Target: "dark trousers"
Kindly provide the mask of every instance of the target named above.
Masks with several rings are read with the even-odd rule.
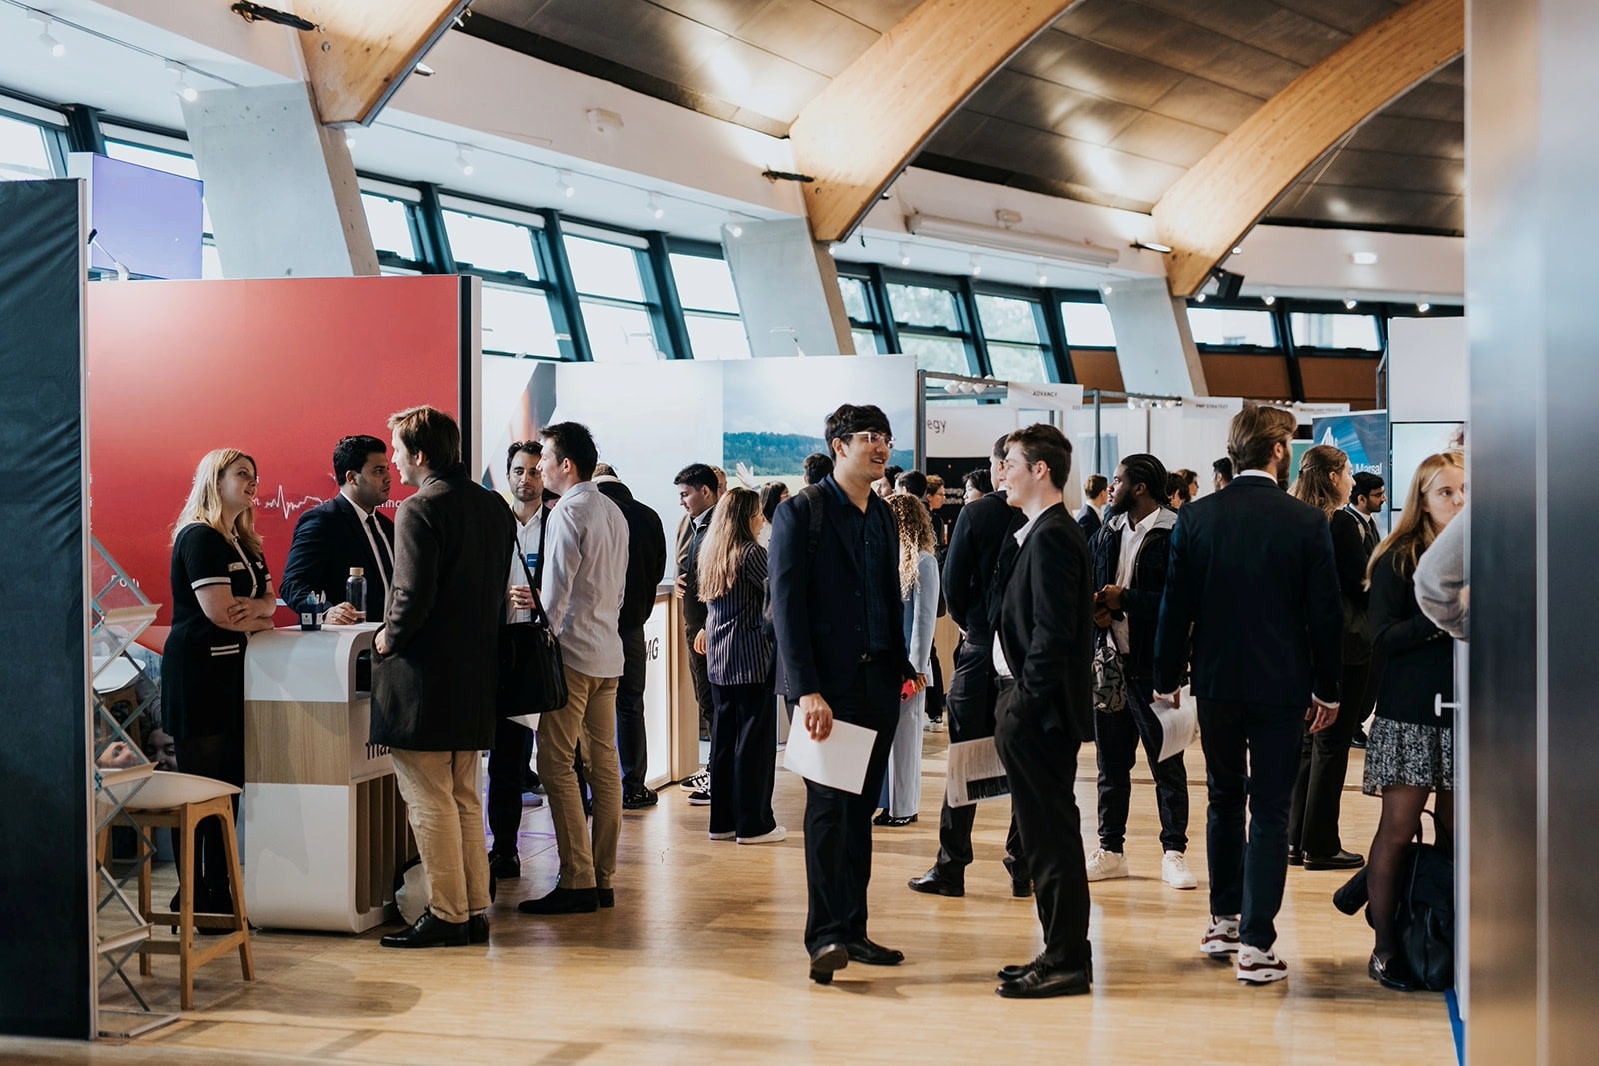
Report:
[[[502,716],[497,721],[494,747],[490,751],[488,763],[487,818],[493,851],[517,855],[519,831],[523,812],[522,799],[528,765],[532,756],[533,736],[531,729]]]
[[[812,953],[824,944],[853,942],[867,936],[867,896],[872,860],[871,820],[880,794],[898,716],[899,691],[903,681],[900,664],[886,659],[861,664],[848,687],[825,695],[836,719],[874,730],[876,735],[860,795],[806,781],[807,801],[804,819],[804,837],[808,898],[805,945]],[[793,728],[804,728],[803,715],[797,715]],[[718,786],[713,772],[713,797]]]
[[[624,653],[624,670],[619,680],[616,698],[616,738],[621,768],[623,797],[644,788],[647,772],[647,739],[644,712],[644,695],[646,683],[646,645],[642,626],[620,629]]]
[[[1269,951],[1276,939],[1274,919],[1280,908],[1287,871],[1287,830],[1291,789],[1298,765],[1297,755],[1305,708],[1199,699],[1198,713],[1207,768],[1208,807],[1207,840],[1212,915],[1241,915],[1240,938],[1244,945]]]
[[[1095,712],[1098,782],[1098,829],[1101,848],[1121,854],[1124,850],[1131,793],[1131,772],[1141,742],[1153,776],[1161,827],[1160,840],[1164,851],[1186,851],[1189,810],[1186,770],[1181,752],[1162,762],[1159,757],[1164,737],[1162,725],[1150,705],[1152,685],[1147,679],[1128,677],[1126,710],[1116,713]]]
[[[709,827],[711,833],[732,832],[743,838],[759,836],[773,830],[776,824],[771,805],[775,776],[776,740],[775,701],[772,681],[728,686],[711,684],[715,707],[709,765],[710,774],[718,784],[711,796]]]
[[[1089,966],[1088,934],[1090,902],[1079,814],[1073,787],[1080,742],[1069,738],[1058,726],[1047,728],[1034,708],[1018,709],[1016,683],[1007,680],[1000,683],[996,709],[996,745],[1011,785],[1013,810],[1031,868],[1036,905],[1044,936],[1044,959],[1053,966],[1077,969]]]
[[[236,731],[183,738],[176,745],[179,768],[182,772],[226,782],[243,788],[244,782],[242,714]],[[222,823],[218,817],[203,819],[196,828],[195,851],[196,890],[208,907],[232,911],[226,901],[229,878]],[[237,822],[239,798],[236,794],[232,799],[234,815]]]
[[[1375,696],[1374,687],[1368,684],[1369,663],[1345,664],[1341,679],[1342,700],[1337,718],[1329,728],[1317,734],[1309,734],[1308,722],[1302,731],[1298,772],[1294,785],[1290,809],[1289,844],[1318,859],[1343,850],[1338,826],[1341,810],[1341,801],[1348,770],[1350,743],[1354,730],[1370,712]]]
[[[926,717],[931,720],[941,719],[945,714],[946,693],[941,662],[936,643],[930,645],[930,670],[929,681],[925,691],[926,696],[924,708]]]
[[[974,644],[963,640],[956,649],[952,674],[945,701],[950,743],[994,736],[996,688],[991,646]],[[953,884],[963,884],[965,867],[973,862],[972,833],[977,806],[950,807],[946,791],[941,807],[939,832],[940,848],[935,863],[939,876]],[[1013,807],[1006,843],[1006,866],[1014,879],[1027,880],[1030,876]]]
[[[700,736],[709,737],[714,710],[711,688],[708,677],[706,656],[694,651],[694,639],[703,627],[685,627],[685,638],[687,642],[689,667],[696,701],[699,711]]]

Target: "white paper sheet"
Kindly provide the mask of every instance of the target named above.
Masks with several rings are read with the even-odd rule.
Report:
[[[968,806],[982,801],[1010,797],[1011,791],[1006,771],[998,754],[994,738],[988,737],[968,741],[956,742],[949,744],[946,795],[950,807]]]
[[[1157,699],[1152,703],[1152,709],[1163,728],[1163,741],[1159,758],[1163,761],[1185,750],[1191,745],[1198,733],[1197,702],[1190,696],[1178,707],[1169,700]]]
[[[529,713],[531,714],[507,716],[508,720],[518,723],[536,732],[539,725],[540,715],[537,713]]]
[[[789,732],[784,764],[786,768],[815,783],[859,795],[863,788],[868,764],[877,735],[874,730],[837,719],[833,721],[831,733],[825,741],[818,742],[812,739],[804,726],[803,716],[796,712],[794,725]]]

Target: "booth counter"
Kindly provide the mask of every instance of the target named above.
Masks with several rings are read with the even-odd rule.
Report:
[[[330,626],[322,630],[278,629],[251,636],[245,662],[245,760],[244,823],[246,900],[251,919],[260,927],[360,932],[382,923],[396,868],[414,852],[387,748],[368,744],[371,693],[357,689],[357,658],[371,648],[376,625]]]

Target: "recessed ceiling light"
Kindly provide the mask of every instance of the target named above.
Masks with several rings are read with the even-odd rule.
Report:
[[[1379,261],[1379,257],[1377,253],[1369,251],[1358,251],[1350,254],[1349,259],[1352,264],[1365,266],[1376,265]]]

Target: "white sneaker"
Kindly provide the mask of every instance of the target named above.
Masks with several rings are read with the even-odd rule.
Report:
[[[787,832],[786,827],[779,825],[772,830],[764,834],[752,837],[737,837],[737,844],[761,844],[782,842],[786,838]]]
[[[1239,981],[1256,984],[1265,984],[1286,979],[1287,973],[1286,964],[1271,951],[1265,951],[1246,945],[1242,945],[1238,948],[1236,977]]]
[[[1165,851],[1162,863],[1162,880],[1171,887],[1182,890],[1189,890],[1197,888],[1197,879],[1188,866],[1184,853],[1173,851]]]
[[[1087,881],[1092,882],[1116,878],[1124,878],[1128,876],[1127,864],[1123,854],[1099,848],[1089,854],[1086,865],[1087,871]]]
[[[708,836],[710,840],[718,841],[735,839],[736,834],[730,831],[728,832],[710,832]]]
[[[1201,941],[1200,950],[1205,954],[1219,961],[1225,961],[1227,956],[1238,952],[1240,948],[1239,933],[1239,920],[1237,916],[1213,916],[1206,933]]]

